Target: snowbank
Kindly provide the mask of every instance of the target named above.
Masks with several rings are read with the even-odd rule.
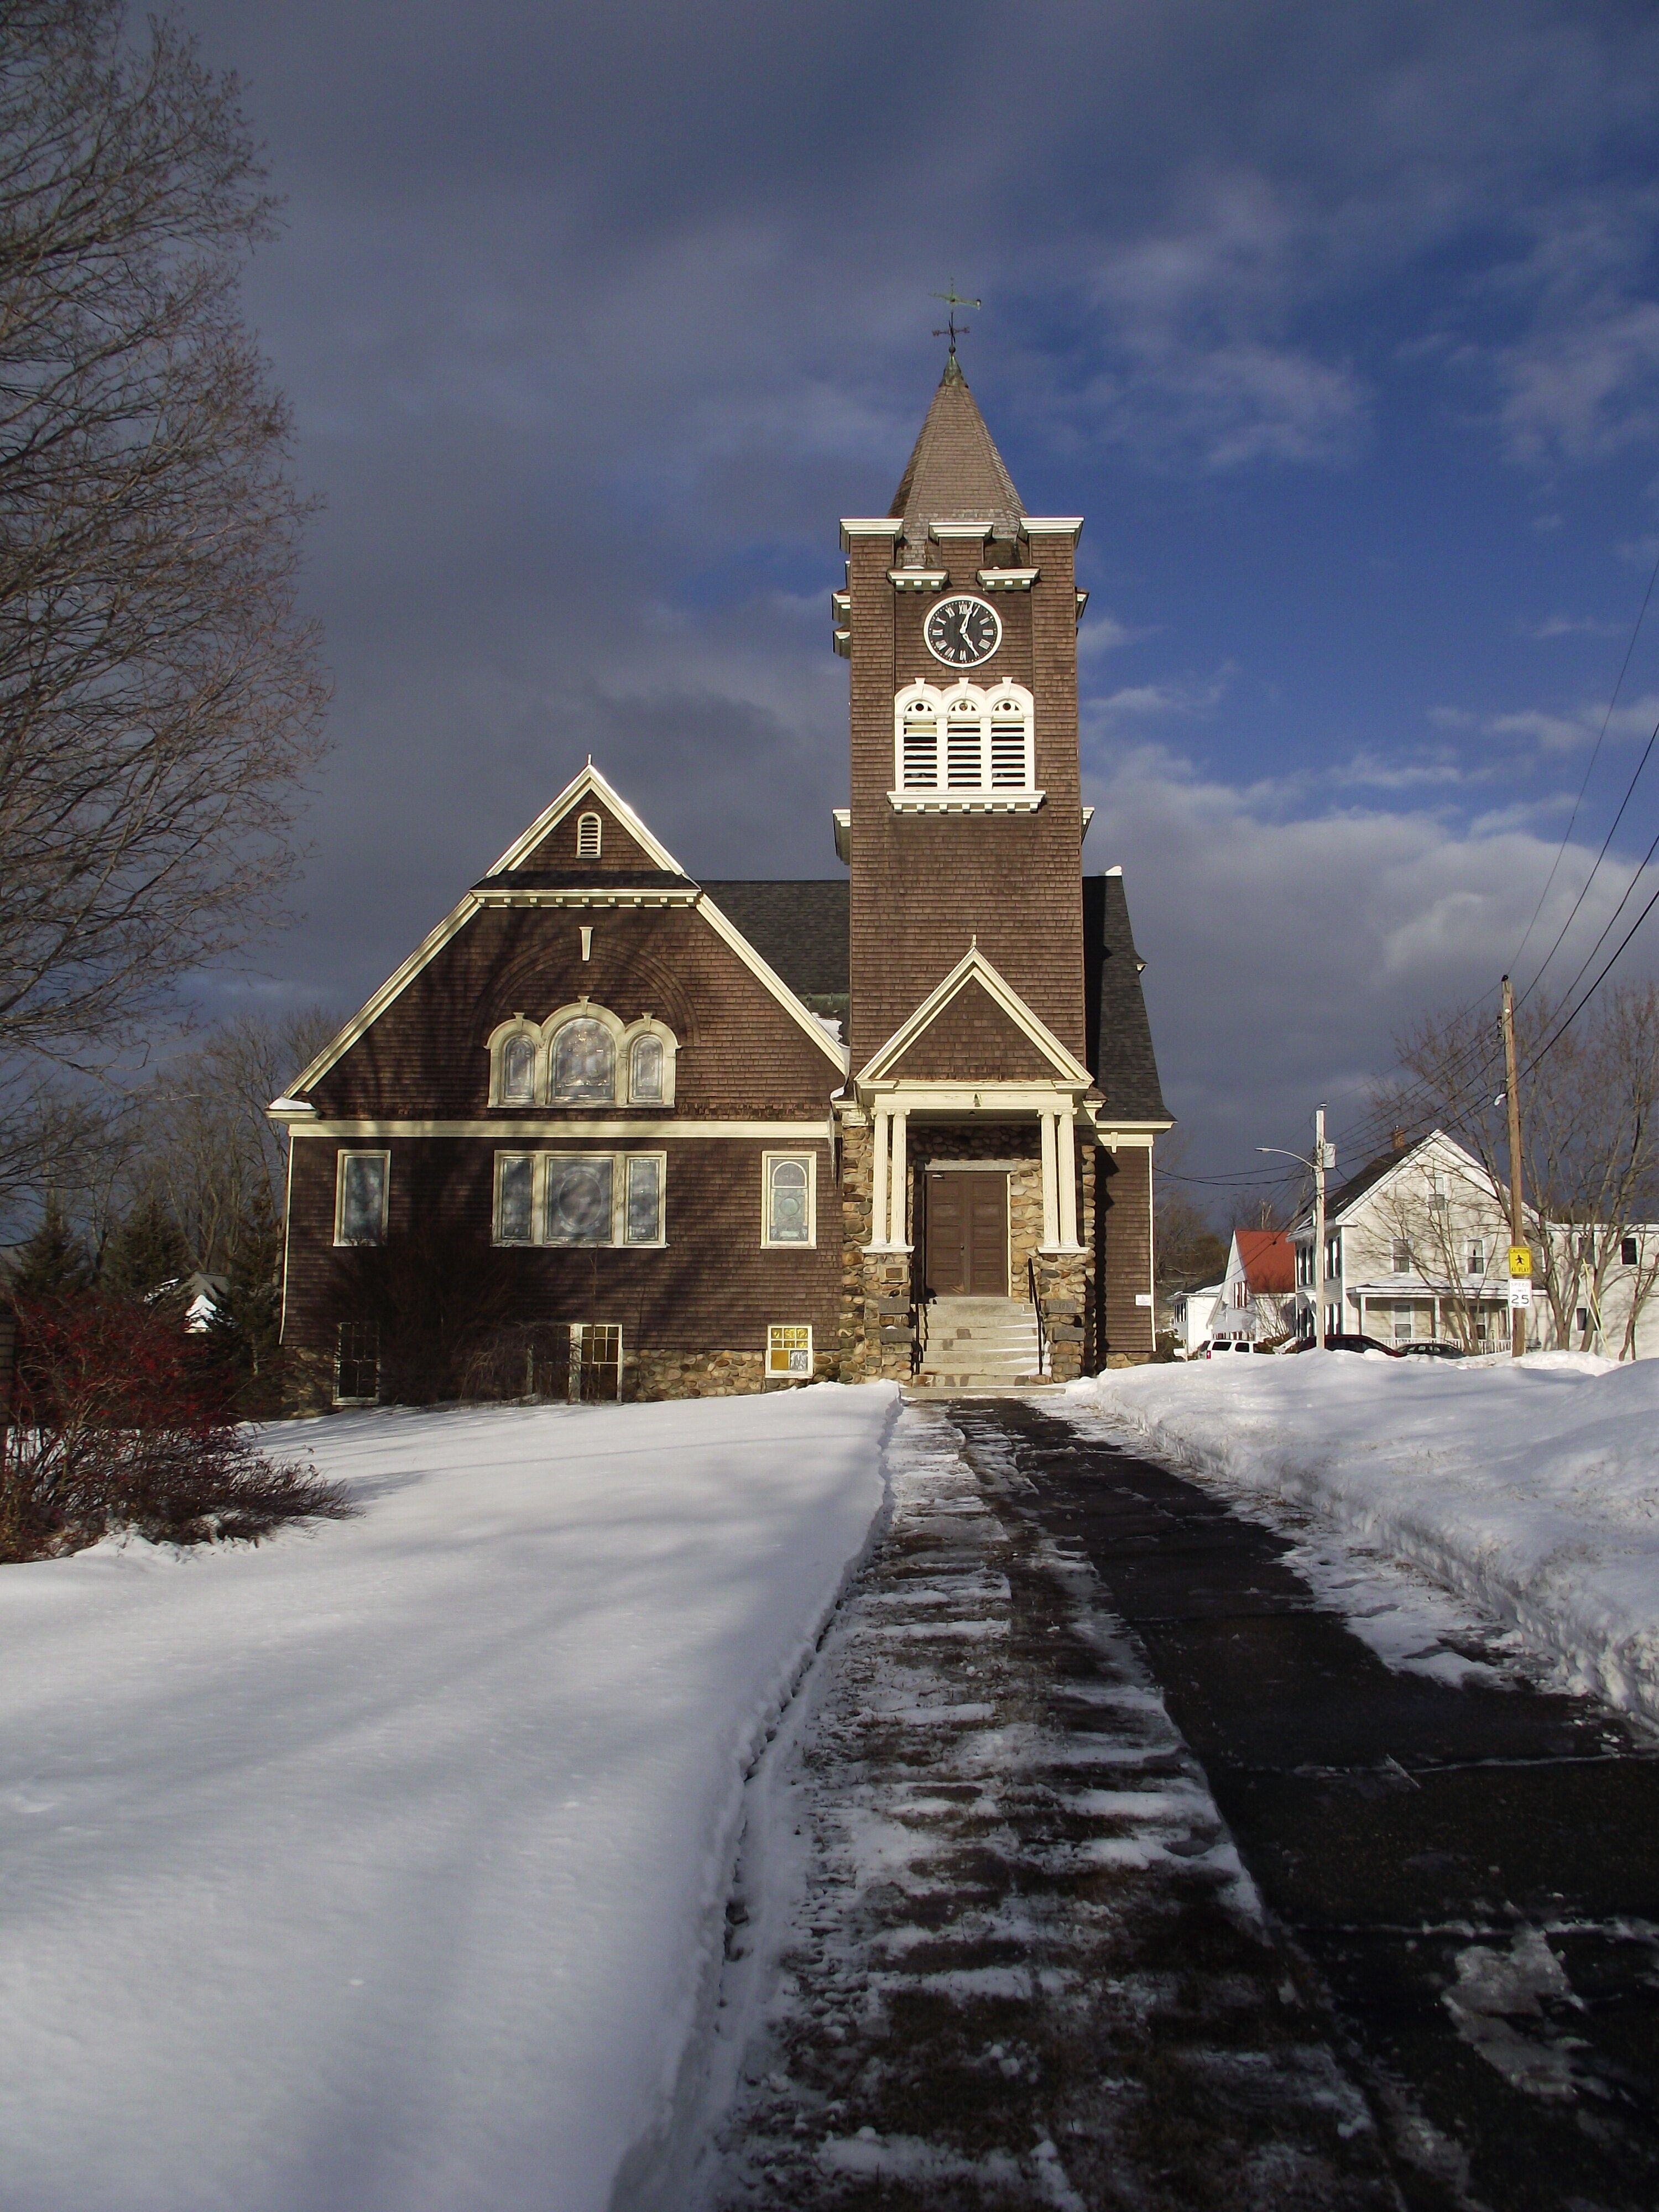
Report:
[[[261,1548],[173,1553],[134,1543],[0,1572],[0,1826],[1,2198],[39,2212],[578,2212],[605,2206],[625,2161],[635,2203],[687,2081],[719,1961],[744,1775],[873,1525],[893,1390],[824,1387],[756,1400],[623,1408],[526,1408],[349,1415],[282,1433],[353,1490],[361,1519],[289,1532]]]
[[[1069,1406],[1104,1413],[1176,1466],[1313,1508],[1379,1548],[1405,1559],[1517,1628],[1531,1649],[1564,1665],[1571,1679],[1622,1708],[1659,1723],[1659,1360],[1616,1366],[1589,1355],[1559,1352],[1485,1367],[1337,1353],[1152,1367],[1109,1374],[1072,1388]]]

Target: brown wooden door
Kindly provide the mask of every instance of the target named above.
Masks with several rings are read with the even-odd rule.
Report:
[[[1007,1245],[1007,1177],[1006,1173],[929,1170],[927,1179],[927,1287],[934,1296],[1009,1296]]]

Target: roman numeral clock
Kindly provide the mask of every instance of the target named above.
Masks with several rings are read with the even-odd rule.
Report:
[[[975,597],[958,594],[942,599],[929,612],[923,634],[928,650],[939,661],[957,668],[977,666],[996,653],[1001,639],[1001,620],[990,604]]]

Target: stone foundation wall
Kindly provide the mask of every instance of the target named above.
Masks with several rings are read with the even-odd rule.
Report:
[[[1050,1375],[1057,1382],[1073,1381],[1089,1370],[1088,1363],[1091,1356],[1091,1269],[1087,1253],[1062,1256],[1038,1255],[1036,1264],[1039,1300],[1048,1337]]]
[[[324,1352],[292,1346],[284,1348],[283,1363],[283,1405],[284,1416],[295,1417],[330,1412],[334,1405],[335,1366],[332,1358]]]

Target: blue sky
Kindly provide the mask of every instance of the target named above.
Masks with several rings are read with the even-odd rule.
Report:
[[[1318,1097],[1351,1123],[1401,1023],[1481,991],[1514,959],[1566,829],[1659,547],[1659,19],[1650,6],[1169,4],[565,8],[189,0],[179,11],[215,64],[238,69],[288,216],[251,275],[247,304],[296,414],[298,472],[324,499],[306,589],[327,631],[337,748],[319,780],[301,921],[261,952],[258,979],[209,979],[207,996],[357,1000],[384,975],[591,750],[694,872],[833,875],[828,811],[845,796],[845,665],[829,651],[838,515],[884,508],[939,370],[935,289],[980,294],[963,365],[1030,508],[1085,514],[1085,781],[1099,810],[1086,861],[1125,866],[1166,1085],[1197,1171],[1222,1173],[1302,1136]],[[1577,825],[1518,973],[1527,976],[1578,890],[1659,709],[1659,611],[1639,635]],[[1659,824],[1656,763],[1549,979],[1595,935]],[[1620,971],[1653,973],[1658,915]]]

